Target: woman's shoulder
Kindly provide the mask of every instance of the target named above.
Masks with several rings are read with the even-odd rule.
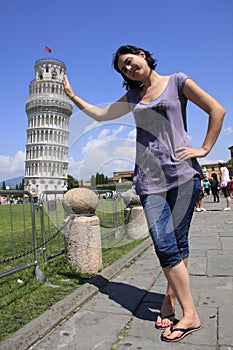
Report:
[[[186,73],[182,72],[176,72],[170,76],[172,77],[178,82],[185,82],[186,80],[187,79],[191,77]]]
[[[188,78],[189,78],[191,77],[187,74],[183,72],[178,72],[174,73],[170,76],[174,81],[176,85],[177,86],[179,91],[182,91],[185,83]]]

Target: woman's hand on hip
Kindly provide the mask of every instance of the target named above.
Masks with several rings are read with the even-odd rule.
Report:
[[[193,158],[205,157],[208,153],[204,148],[198,148],[184,147],[180,147],[175,150],[176,154],[176,159],[181,160],[187,160]]]

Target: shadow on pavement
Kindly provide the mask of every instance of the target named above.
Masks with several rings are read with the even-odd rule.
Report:
[[[109,298],[131,312],[136,317],[144,320],[153,321],[157,318],[158,311],[161,307],[164,298],[164,294],[149,292],[147,290],[143,289],[127,284],[119,282],[112,282],[100,275],[97,275],[96,277],[89,281],[89,283],[97,287],[102,294],[108,295]],[[146,295],[146,301],[142,302],[145,297]],[[155,310],[157,311],[151,311],[151,309]]]

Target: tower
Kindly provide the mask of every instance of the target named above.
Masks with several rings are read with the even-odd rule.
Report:
[[[68,98],[65,93],[62,81],[66,68],[63,62],[53,59],[42,59],[35,62],[35,80],[31,81],[29,88],[29,95],[26,100],[26,104],[25,108],[28,119],[25,170],[25,176],[24,180],[25,190],[29,191],[34,197],[38,197],[40,193],[46,190],[50,190],[54,191],[67,189],[68,150],[69,124],[69,119],[73,110],[72,102]]]

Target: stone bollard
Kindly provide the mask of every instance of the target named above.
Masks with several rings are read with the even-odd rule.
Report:
[[[67,214],[68,214],[64,222],[65,224],[64,234],[67,262],[76,270],[83,273],[92,273],[96,274],[102,267],[102,258],[101,239],[99,218],[95,215],[95,211],[98,204],[98,197],[93,191],[83,188],[75,188],[68,191],[64,196],[63,207]],[[69,219],[74,216],[73,220]]]
[[[124,212],[125,227],[126,233],[129,237],[136,240],[148,237],[149,235],[148,227],[146,219],[143,208],[141,204],[139,196],[133,194],[132,190],[129,190],[125,193],[124,198],[124,202],[126,205]]]

